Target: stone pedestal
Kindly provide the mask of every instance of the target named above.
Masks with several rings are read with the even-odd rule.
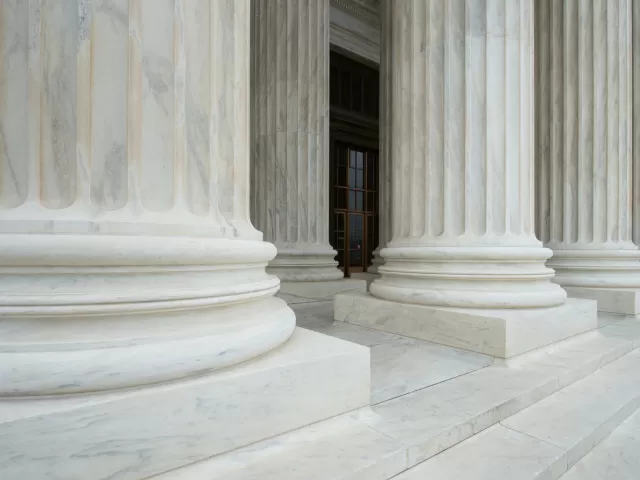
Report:
[[[601,311],[626,314],[640,313],[640,252],[632,240],[632,110],[631,3],[627,0],[614,0],[603,2],[580,2],[543,0],[536,2],[537,32],[537,89],[536,96],[537,114],[536,145],[538,201],[537,234],[554,253],[547,264],[557,272],[554,281],[564,287],[570,296],[596,299]]]
[[[541,346],[596,327],[595,304],[566,303],[566,292],[551,281],[554,271],[544,266],[551,253],[535,238],[533,207],[533,1],[483,2],[425,2],[421,0],[395,0],[391,2],[392,28],[391,45],[392,123],[392,209],[393,239],[381,253],[386,262],[379,270],[382,276],[370,285],[371,296],[352,296],[354,308],[374,311],[377,305],[398,325],[405,324],[405,335],[415,330],[402,319],[404,309],[430,311],[411,315],[428,330],[431,317],[446,317],[446,324],[455,326],[436,340],[454,346],[476,334],[482,326],[488,330],[483,333],[496,339],[490,350],[506,356]],[[372,320],[336,310],[336,318],[359,318],[369,326]],[[510,346],[510,338],[527,338],[517,349]]]
[[[343,275],[334,259],[337,253],[329,243],[329,0],[305,0],[289,1],[257,0],[252,3],[252,62],[252,120],[252,194],[251,217],[257,228],[264,232],[266,240],[275,244],[279,252],[269,265],[269,272],[277,275],[283,281],[324,281],[341,279]]]
[[[0,146],[0,478],[85,480],[89,478],[140,479],[368,404],[368,351],[357,346],[295,329],[295,316],[285,302],[274,297],[280,281],[264,269],[277,252],[249,222],[249,1],[130,2],[117,0],[106,4],[78,0],[35,2],[8,0],[0,4]]]

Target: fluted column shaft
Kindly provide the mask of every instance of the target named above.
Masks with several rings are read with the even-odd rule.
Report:
[[[640,287],[640,253],[632,241],[632,109],[631,0],[572,0],[556,1],[544,0],[537,2],[537,123],[536,156],[538,162],[538,232],[541,239],[555,253],[548,264],[557,271],[555,281],[567,287]]]
[[[249,222],[249,0],[217,1],[199,0],[177,1],[114,0],[106,3],[81,0],[5,0],[0,6],[0,208],[0,396],[72,393],[122,388],[172,380],[229,366],[261,354],[285,342],[295,327],[295,316],[281,300],[273,298],[280,282],[264,270],[276,251]]]
[[[269,271],[278,275],[283,280],[300,280],[309,281],[338,279],[343,276],[334,259],[336,253],[329,244],[329,137],[329,0],[255,0],[252,5],[253,37],[252,160],[252,221],[265,235],[265,239],[275,244],[279,254],[270,264]]]
[[[632,149],[633,161],[632,165],[633,175],[633,205],[632,209],[633,217],[633,235],[632,237],[634,244],[640,246],[640,0],[632,0],[632,41],[633,71],[632,75],[633,87],[633,120]]]
[[[391,177],[392,173],[391,164],[391,112],[392,104],[391,67],[391,0],[381,0],[380,5],[381,35],[380,50],[380,83],[379,90],[380,94],[379,147],[379,210],[378,214],[379,232],[379,245],[373,253],[374,259],[368,271],[372,273],[377,273],[380,266],[384,264],[384,259],[381,254],[381,249],[385,247],[391,239],[392,224],[391,219]]]
[[[391,83],[394,106],[391,117],[393,189],[392,198],[393,238],[382,254],[386,262],[380,269],[383,277],[372,284],[371,294],[389,300],[437,306],[493,308],[519,308],[552,306],[564,303],[567,294],[550,280],[554,273],[543,264],[551,254],[534,236],[533,211],[533,0],[451,0],[395,0],[391,3],[392,25]]]

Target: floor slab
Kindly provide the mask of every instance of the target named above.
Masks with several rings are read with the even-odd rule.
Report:
[[[371,403],[376,404],[424,388],[479,369],[489,365],[493,362],[493,358],[489,356],[372,329],[333,321],[333,304],[329,302],[298,304],[293,306],[298,318],[299,325],[314,331],[363,345],[371,348],[371,382],[372,388]]]

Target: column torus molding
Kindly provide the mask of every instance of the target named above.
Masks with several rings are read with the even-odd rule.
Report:
[[[640,312],[640,252],[632,240],[632,111],[631,0],[563,1],[541,0],[536,3],[537,41],[537,132],[536,145],[538,202],[537,227],[540,238],[554,253],[548,265],[556,270],[555,280],[572,296],[597,299],[601,310],[632,314]]]
[[[252,221],[265,235],[266,240],[274,243],[278,250],[277,256],[269,265],[269,271],[288,281],[316,281],[341,279],[343,275],[334,259],[336,252],[329,243],[329,0],[309,0],[289,1],[255,0],[252,4],[252,90]]]

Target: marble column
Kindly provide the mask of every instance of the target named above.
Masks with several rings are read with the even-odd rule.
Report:
[[[248,2],[171,2],[119,1],[102,5],[84,0],[35,2],[14,0],[2,3],[4,43],[14,46],[6,50],[0,73],[0,173],[0,262],[2,351],[0,365],[0,393],[14,395],[84,392],[166,381],[248,360],[284,343],[296,324],[292,311],[280,300],[273,298],[280,282],[264,270],[276,251],[249,222],[248,31],[239,16],[247,14]],[[232,327],[221,311],[226,307],[231,316],[243,320]],[[104,358],[98,350],[108,347],[112,355]],[[215,68],[223,54],[225,69]],[[144,332],[145,343],[135,341]],[[69,321],[69,314],[84,321]],[[55,363],[48,355],[55,351]]]
[[[632,41],[633,71],[632,75],[633,89],[633,117],[632,121],[633,127],[632,141],[633,155],[632,167],[633,173],[633,202],[632,206],[633,222],[633,242],[640,247],[640,0],[632,0]]]
[[[380,93],[379,100],[380,109],[379,132],[380,139],[379,146],[379,210],[378,214],[379,232],[379,245],[373,253],[374,258],[368,272],[377,273],[380,266],[384,265],[384,259],[380,252],[388,243],[391,239],[391,150],[391,109],[392,105],[391,68],[391,0],[381,0],[380,5],[381,39],[380,44],[380,80],[379,89]]]
[[[288,281],[316,281],[341,279],[343,275],[334,259],[336,254],[329,242],[329,0],[255,0],[252,5],[253,36],[252,163],[252,191],[251,217],[254,223],[278,249],[277,257],[269,263],[269,271]]]
[[[348,374],[344,382],[337,378],[336,369],[319,357],[337,347],[295,332],[295,315],[283,300],[274,297],[280,281],[264,270],[277,251],[249,221],[249,0],[108,0],[5,0],[0,3],[0,353],[0,478],[85,478],[89,470],[95,478],[141,479],[361,406],[368,397],[368,354],[361,398],[355,402],[334,391],[344,405],[301,407],[292,418],[290,400],[311,393],[319,396],[337,380],[350,386],[360,381]],[[324,380],[314,365],[323,365],[333,378]],[[303,384],[311,376],[318,387]]]
[[[548,248],[553,249],[553,257],[547,264],[556,270],[555,281],[564,287],[570,296],[598,299],[600,310],[618,313],[640,313],[640,252],[632,240],[632,111],[631,0],[559,1],[543,0],[536,2],[537,42],[537,132],[536,145],[538,202],[537,221],[538,234]]]
[[[351,314],[338,311],[337,318],[502,356],[509,356],[595,327],[594,302],[581,303],[592,309],[584,322],[578,318],[579,308],[566,302],[566,292],[551,281],[554,271],[544,265],[552,252],[543,246],[534,234],[533,137],[533,0],[455,1],[393,0],[392,4],[391,79],[394,105],[391,114],[392,155],[392,239],[382,253],[386,263],[379,270],[382,276],[369,287],[372,295],[380,301],[369,301],[369,309],[353,309]]]

